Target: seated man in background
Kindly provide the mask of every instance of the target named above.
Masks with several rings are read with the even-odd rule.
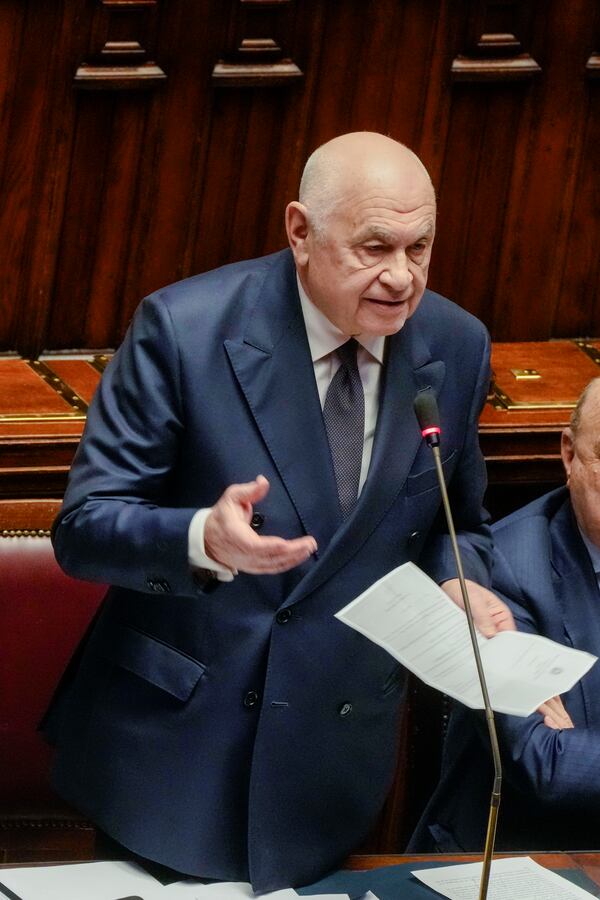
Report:
[[[493,588],[509,602],[519,630],[542,634],[557,642],[600,655],[600,378],[595,378],[584,390],[562,435],[561,453],[567,479],[566,486],[548,493],[493,526],[495,549]],[[543,715],[537,712],[525,718],[496,715],[504,773],[496,846],[500,849],[590,849],[600,847],[600,665],[596,664],[562,699],[567,712],[550,702]],[[484,843],[493,775],[488,736],[483,716],[458,705],[452,714],[445,746],[441,780],[408,846],[414,851],[481,850]]]

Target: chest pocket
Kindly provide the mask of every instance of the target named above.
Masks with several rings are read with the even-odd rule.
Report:
[[[413,496],[424,493],[433,489],[439,489],[436,467],[435,465],[419,473],[408,476],[406,491],[408,496]],[[448,482],[451,476],[458,458],[458,454],[456,450],[451,450],[446,457],[442,459],[442,466],[446,482]]]

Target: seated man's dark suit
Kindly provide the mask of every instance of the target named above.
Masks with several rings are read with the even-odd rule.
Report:
[[[413,317],[390,339],[369,476],[352,516],[342,523],[333,469],[298,294],[292,253],[285,252],[226,267],[169,287],[144,300],[121,348],[104,375],[90,412],[54,537],[58,560],[73,575],[114,584],[81,657],[76,677],[62,686],[46,725],[58,745],[54,782],[60,793],[127,848],[183,872],[227,880],[249,880],[260,890],[310,882],[341,861],[369,831],[384,801],[393,775],[404,675],[388,654],[334,618],[334,613],[386,572],[411,558],[420,561],[439,582],[456,574],[441,522],[439,492],[430,452],[422,441],[413,410],[415,392],[430,386],[438,396],[444,432],[444,457],[465,554],[466,576],[488,586],[492,546],[482,502],[485,474],[476,428],[489,377],[488,336],[478,321],[440,296],[427,291]],[[260,472],[270,480],[270,491],[256,510],[262,533],[290,538],[312,533],[318,541],[318,554],[280,576],[243,574],[208,591],[188,564],[188,525],[197,508],[212,506],[229,484],[251,481]]]
[[[600,666],[596,663],[578,684],[562,698],[575,729],[556,730],[546,727],[539,712],[525,718],[496,714],[504,770],[504,780],[496,843],[497,849],[597,849],[600,845]],[[598,655],[600,651],[600,594],[591,561],[574,517],[567,488],[561,488],[533,502],[493,526],[495,549],[493,588],[510,604],[519,630],[542,634],[556,641]],[[483,850],[493,775],[486,728],[482,716],[458,705],[452,714],[445,745],[442,778],[409,845],[413,851]]]

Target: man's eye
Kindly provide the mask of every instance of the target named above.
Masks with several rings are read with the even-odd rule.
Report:
[[[372,254],[380,254],[385,251],[385,247],[380,244],[373,244],[369,245],[365,245],[365,249]]]
[[[424,242],[420,242],[422,243],[413,244],[411,249],[414,253],[418,255],[422,253],[426,250],[427,246],[428,245]]]

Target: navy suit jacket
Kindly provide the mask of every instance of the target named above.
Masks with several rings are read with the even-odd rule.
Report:
[[[431,454],[422,442],[412,406],[416,391],[431,387],[438,396],[444,433],[443,456],[464,548],[467,576],[488,585],[492,545],[481,505],[486,476],[476,434],[489,377],[488,336],[479,321],[430,291],[402,330],[390,338],[370,471],[354,513],[342,523],[330,454],[301,310],[292,253],[284,252],[233,265],[173,285],[145,299],[96,393],[53,537],[62,568],[76,576],[113,584],[93,629],[50,710],[46,727],[58,744],[54,782],[62,794],[126,847],[183,872],[221,879],[249,879],[260,891],[311,882],[342,860],[368,832],[382,806],[393,776],[404,673],[385,652],[334,618],[334,613],[385,573],[412,557],[439,580],[455,576],[451,553],[441,525],[439,494]],[[318,554],[290,572],[262,577],[244,574],[209,591],[187,564],[188,526],[196,509],[212,505],[229,484],[250,481],[260,472],[270,480],[270,492],[257,508],[264,518],[262,532],[290,538],[311,533],[318,540]]]
[[[600,665],[596,665],[562,698],[576,728],[562,731],[547,728],[538,712],[526,718],[495,714],[505,775],[496,842],[498,849],[596,849],[600,847]],[[560,488],[533,502],[493,526],[495,556],[492,587],[511,605],[519,630],[542,634],[557,642],[600,655],[600,595],[590,558],[576,526],[567,488]],[[452,714],[445,746],[442,778],[409,845],[413,852],[466,850],[483,850],[493,778],[487,731],[482,716],[457,704]]]

